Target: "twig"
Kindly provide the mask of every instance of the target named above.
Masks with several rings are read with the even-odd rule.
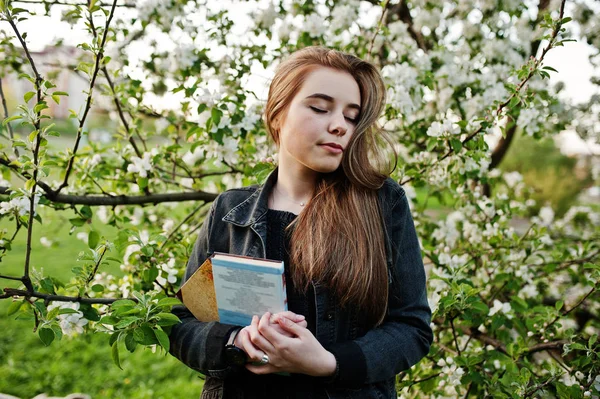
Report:
[[[559,376],[560,375],[555,375],[543,383],[537,385],[527,390],[527,391],[523,397],[526,398],[531,396],[540,389],[548,385],[558,378]]]
[[[181,227],[181,226],[189,221],[206,203],[203,203],[195,208],[183,221],[170,232],[168,237],[166,239],[162,244],[158,252],[162,251],[166,244]]]
[[[12,3],[36,4],[47,5],[54,6],[52,5],[69,6],[87,6],[87,3],[73,2],[75,3],[64,2],[52,0],[12,0]],[[117,5],[117,7],[134,8],[136,7],[135,2],[130,3],[124,2],[124,4]],[[107,4],[97,3],[97,5],[103,7],[107,6]]]
[[[129,125],[124,115],[122,108],[121,103],[117,95],[110,75],[106,66],[102,66],[102,71],[110,87],[114,102],[121,120],[127,133],[129,141],[133,148],[137,156],[141,158],[142,156],[141,152],[138,147],[130,132]],[[98,35],[94,24],[92,15],[90,13],[88,20],[93,34],[95,40]],[[141,139],[145,149],[147,152],[146,144],[138,133],[138,137]]]
[[[30,197],[29,218],[27,228],[27,238],[23,280],[23,283],[29,292],[33,292],[33,288],[29,274],[31,251],[32,233],[35,208],[35,195],[37,187],[37,181],[39,158],[39,151],[41,140],[39,132],[40,128],[40,122],[41,110],[38,110],[33,124],[38,133],[36,137],[36,141],[35,148],[33,152],[34,161],[33,184],[31,191]],[[42,78],[38,72],[33,59],[25,41],[19,31],[14,21],[10,12],[6,12],[7,19],[23,48],[35,76],[36,97],[38,105],[43,99],[41,90]]]
[[[578,307],[591,295],[595,292],[597,291],[597,287],[595,286],[586,294],[574,305],[568,310],[564,310],[550,322],[546,328],[546,329],[555,323],[561,318],[567,315],[577,308]]]
[[[2,82],[2,78],[0,76],[0,95],[2,102],[5,118],[9,117],[6,99],[4,94]],[[9,134],[10,139],[14,141],[14,133],[12,129],[12,125],[8,122],[7,127]],[[14,152],[17,158],[20,156],[18,149],[18,147],[14,146],[12,146]]]
[[[457,351],[458,355],[461,356],[461,351],[458,342],[455,328],[453,322],[453,318],[452,318],[448,321],[450,321],[450,325],[452,330],[454,341]]]
[[[0,298],[4,297],[5,298],[13,296],[19,296],[27,298],[38,298],[50,301],[73,302],[77,302],[87,304],[110,304],[118,300],[123,299],[128,299],[137,302],[139,301],[135,298],[119,298],[115,299],[109,298],[86,298],[67,296],[44,294],[39,292],[33,291],[31,292],[23,290],[8,288],[4,288],[5,295],[0,296]]]
[[[5,279],[19,281],[23,281],[23,278],[21,277],[15,277],[3,275],[0,274],[0,278]]]
[[[535,63],[536,65],[520,83],[515,88],[514,92],[503,103],[499,104],[495,112],[496,116],[500,115],[502,111],[519,92],[522,88],[531,78],[537,70],[537,68],[542,62],[546,54],[552,47],[562,25],[562,21],[564,14],[564,8],[566,0],[561,1],[559,20],[554,30],[553,30],[551,38],[548,44],[544,49],[539,59],[536,59]],[[483,131],[483,126],[480,126],[479,128],[470,134],[461,142],[463,146]],[[430,167],[438,164],[449,156],[455,152],[452,146],[451,146],[446,153],[428,166]],[[400,183],[402,185],[414,180],[414,177],[410,177]]]
[[[378,23],[377,28],[370,42],[369,48],[367,56],[370,59],[371,55],[375,40],[380,32],[383,21],[384,18],[388,9],[389,0],[386,0],[385,4],[383,6],[382,12]]]
[[[96,274],[100,264],[107,250],[106,246],[104,246],[101,254],[98,260],[95,265],[93,270],[90,274],[87,279],[86,284],[87,285],[91,282]]]
[[[68,185],[68,181],[73,165],[82,135],[84,123],[91,108],[91,104],[95,83],[102,60],[104,57],[104,48],[108,35],[110,22],[111,22],[114,15],[117,0],[114,0],[108,17],[105,26],[102,39],[98,49],[98,53],[96,54],[95,65],[89,87],[84,113],[79,121],[79,125],[73,150],[68,162],[63,183],[58,187],[57,191],[59,194],[61,190]]]

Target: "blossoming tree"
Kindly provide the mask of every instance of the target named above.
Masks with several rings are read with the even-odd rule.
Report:
[[[388,103],[380,124],[394,136],[401,160],[394,174],[410,197],[426,263],[435,338],[430,354],[414,367],[399,374],[398,387],[404,397],[597,397],[600,393],[600,348],[596,338],[600,327],[600,214],[589,207],[575,206],[558,219],[550,207],[531,217],[532,199],[519,174],[503,174],[497,169],[517,133],[543,139],[571,126],[585,137],[597,137],[596,98],[578,107],[559,98],[547,79],[556,70],[545,63],[546,53],[573,40],[585,40],[597,50],[600,46],[599,13],[589,1],[403,0],[277,2],[267,5],[251,4],[250,18],[232,16],[225,6],[195,1],[90,1],[86,4],[0,0],[0,84],[16,77],[30,88],[12,115],[3,100],[2,195],[0,216],[7,227],[0,234],[2,257],[11,250],[11,243],[22,234],[27,243],[21,275],[5,275],[0,264],[1,297],[10,302],[9,314],[32,314],[34,330],[46,345],[66,334],[104,332],[110,335],[113,357],[118,365],[120,351],[155,345],[169,350],[168,328],[179,321],[169,312],[195,235],[212,200],[226,188],[261,182],[274,165],[261,116],[265,98],[250,89],[248,79],[254,69],[276,64],[281,57],[306,45],[323,44],[359,55],[379,65],[388,85]],[[74,93],[59,92],[51,74],[43,75],[30,50],[23,20],[58,9],[64,20],[85,30],[77,63],[60,65],[87,79],[84,106],[70,113],[78,131],[67,149],[52,145],[60,134],[49,115],[49,104]],[[33,230],[44,227],[43,213],[72,210],[72,239],[85,238],[91,249],[81,256],[68,283],[45,274],[31,260]],[[115,127],[109,144],[83,143],[89,132],[86,122],[92,110],[103,98]],[[432,198],[446,201],[451,211],[446,217],[427,211]],[[102,238],[95,227],[100,222],[120,228],[116,235]],[[104,270],[111,261],[121,264],[121,275],[110,275]],[[515,229],[512,220],[525,218],[525,228]],[[496,132],[502,133],[497,144],[485,139]],[[131,55],[135,48],[146,48],[144,55]],[[173,218],[174,207],[184,215]]]

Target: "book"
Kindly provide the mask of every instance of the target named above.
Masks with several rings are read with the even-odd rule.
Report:
[[[287,300],[284,267],[285,262],[259,258],[216,252],[207,259],[182,286],[176,295],[198,320],[206,322],[217,321],[227,324],[245,326],[251,324],[252,316],[256,315],[260,316],[266,312],[276,313],[287,310]]]

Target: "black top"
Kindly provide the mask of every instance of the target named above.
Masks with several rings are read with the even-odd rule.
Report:
[[[283,260],[285,269],[286,285],[286,290],[288,301],[288,310],[305,316],[310,331],[315,335],[316,313],[314,298],[314,293],[312,287],[306,293],[300,292],[295,287],[290,273],[289,252],[289,239],[292,231],[285,232],[285,228],[298,216],[290,212],[269,209],[267,213],[267,230],[266,259]],[[307,397],[307,393],[325,398],[327,397],[325,392],[318,382],[319,379],[301,374],[293,374],[289,376],[284,376],[275,374],[261,375],[256,375],[243,368],[239,374],[232,376],[236,385],[243,386],[244,398],[273,398],[298,399]],[[227,392],[223,392],[226,399],[228,397]]]

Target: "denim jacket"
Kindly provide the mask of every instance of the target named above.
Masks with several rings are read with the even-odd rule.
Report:
[[[428,353],[433,337],[430,326],[431,312],[426,295],[426,278],[418,240],[404,190],[394,179],[388,178],[378,192],[385,227],[387,264],[390,284],[387,313],[383,323],[373,329],[367,329],[363,318],[349,307],[342,308],[322,285],[313,284],[316,313],[316,337],[323,346],[335,355],[339,366],[339,378],[325,384],[328,398],[396,398],[395,376],[414,365]],[[264,184],[229,190],[219,195],[213,204],[200,231],[185,272],[184,281],[215,251],[257,257],[265,257],[267,226],[266,216],[268,196],[277,178],[277,168],[269,176]],[[170,336],[170,353],[192,369],[207,375],[203,397],[221,398],[224,386],[235,371],[224,363],[223,349],[226,338],[235,327],[217,322],[200,322],[183,306],[172,309],[183,323],[173,326]]]

